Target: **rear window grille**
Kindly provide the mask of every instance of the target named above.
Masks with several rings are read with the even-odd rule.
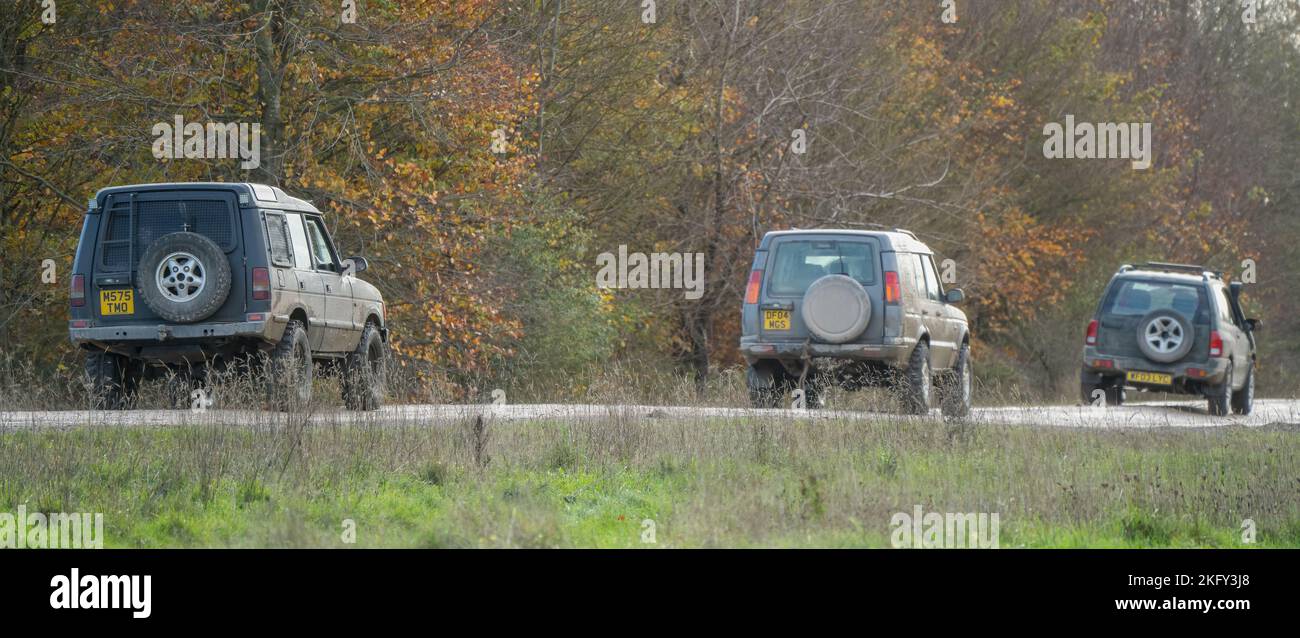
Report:
[[[142,253],[157,239],[171,233],[187,231],[205,235],[225,251],[234,249],[236,234],[233,213],[226,202],[218,200],[189,200],[185,201],[138,201],[135,223],[134,259],[137,263]],[[105,213],[108,217],[106,234],[102,252],[102,264],[105,269],[120,271],[135,269],[136,263],[128,263],[132,253],[130,242],[130,199],[115,200],[111,209]]]
[[[104,264],[112,268],[120,268],[124,269],[127,265],[129,256],[129,247],[124,243],[119,244],[106,245],[104,253]]]
[[[266,222],[272,261],[275,265],[289,267],[293,266],[293,259],[290,249],[290,242],[284,216],[277,214],[266,214]]]
[[[208,200],[184,202],[184,206],[190,218],[191,230],[208,237],[224,248],[234,248],[234,230],[232,222],[232,217],[226,203],[221,201]]]

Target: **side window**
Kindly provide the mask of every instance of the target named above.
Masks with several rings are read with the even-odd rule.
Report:
[[[912,280],[913,291],[919,298],[927,295],[921,255],[913,253],[908,255]]]
[[[294,266],[290,245],[289,231],[283,214],[275,213],[266,213],[265,220],[272,264],[281,267],[290,267]]]
[[[1236,321],[1228,294],[1225,288],[1220,286],[1215,288],[1217,292],[1217,304],[1219,308],[1220,325],[1236,325]]]
[[[895,252],[894,257],[898,262],[898,282],[902,287],[902,293],[905,299],[915,299],[915,295],[924,294],[924,288],[917,288],[917,259],[909,252]]]
[[[312,270],[310,253],[301,215],[294,213],[285,214],[292,247],[294,267],[301,270]]]
[[[942,300],[942,292],[932,259],[929,255],[922,255],[921,257],[927,289],[927,293],[930,300],[938,302]]]
[[[313,217],[305,219],[311,243],[313,258],[318,269],[337,271],[336,262],[324,231],[323,222],[318,218]]]

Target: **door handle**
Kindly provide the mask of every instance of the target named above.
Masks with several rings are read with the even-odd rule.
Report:
[[[305,288],[305,283],[301,281],[298,281],[300,290]]]
[[[326,291],[328,292],[332,292],[332,289],[330,285],[328,284],[326,284]]]

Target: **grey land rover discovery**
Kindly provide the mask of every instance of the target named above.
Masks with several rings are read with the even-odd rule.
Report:
[[[365,258],[340,259],[319,209],[272,186],[242,183],[168,183],[102,188],[88,204],[73,267],[70,296],[70,338],[85,351],[85,378],[94,406],[113,409],[129,407],[141,380],[160,377],[179,381],[188,397],[190,383],[201,383],[208,373],[239,365],[257,373],[274,408],[285,409],[307,404],[311,397],[314,362],[340,371],[345,405],[356,410],[378,409],[384,397],[388,352],[385,307],[378,289],[354,276],[368,267]]]
[[[741,353],[748,365],[747,380],[751,401],[756,407],[776,407],[789,390],[802,389],[806,406],[820,407],[825,383],[834,383],[847,390],[871,386],[893,387],[901,393],[905,410],[916,415],[928,413],[936,389],[945,416],[964,417],[971,409],[972,370],[967,316],[956,305],[965,299],[961,289],[944,291],[931,250],[908,231],[826,230],[769,231],[762,239],[755,254],[742,309]]]

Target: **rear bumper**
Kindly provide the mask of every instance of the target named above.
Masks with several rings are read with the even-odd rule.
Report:
[[[1222,384],[1226,378],[1229,362],[1228,358],[1210,358],[1203,361],[1181,361],[1170,364],[1161,364],[1139,357],[1123,357],[1099,353],[1095,347],[1087,346],[1084,350],[1081,382],[1097,384],[1106,379],[1124,379],[1128,371],[1136,371],[1166,373],[1172,376],[1175,387],[1210,385]],[[1168,388],[1164,386],[1124,382],[1127,386],[1135,387]],[[1106,367],[1095,365],[1099,361],[1111,361],[1112,367]],[[1198,369],[1202,374],[1195,373]]]
[[[741,337],[740,350],[748,365],[763,360],[797,361],[806,358],[828,358],[863,361],[877,361],[884,362],[894,367],[904,367],[916,345],[916,340],[904,337],[885,338],[882,343],[864,344],[830,344],[813,342],[761,341],[754,337]]]
[[[117,344],[141,346],[157,345],[174,341],[200,340],[216,338],[248,337],[269,340],[268,321],[244,321],[246,322],[178,324],[105,326],[69,329],[71,342],[78,345],[110,345]]]

